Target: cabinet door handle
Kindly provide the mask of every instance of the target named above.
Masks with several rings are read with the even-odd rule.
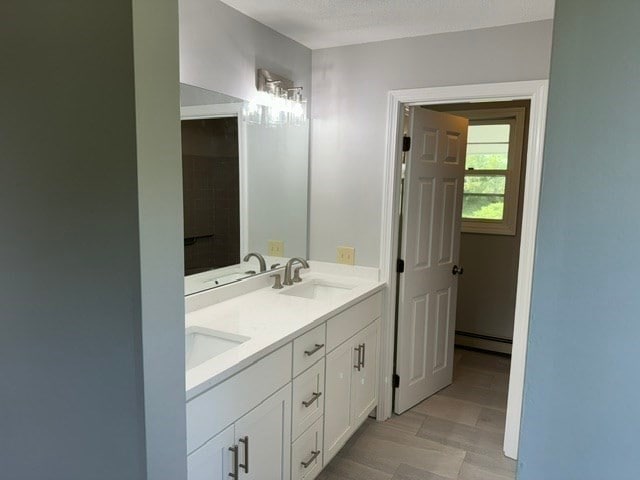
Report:
[[[244,469],[245,473],[249,473],[249,438],[250,437],[246,436],[240,439],[239,438],[239,442],[244,444],[244,464],[239,464],[239,467]]]
[[[305,469],[309,467],[316,459],[319,455],[321,453],[320,450],[316,450],[311,452],[312,455],[308,461],[302,461],[301,464]]]
[[[362,350],[362,356],[361,363],[361,367],[365,368],[365,360],[366,348],[366,344],[364,343],[360,345],[360,346]]]
[[[315,344],[314,348],[313,348],[310,350],[305,350],[304,352],[306,356],[311,356],[317,352],[325,346],[324,344]]]
[[[230,477],[236,479],[238,479],[238,472],[239,468],[238,459],[238,447],[239,446],[235,445],[231,447],[230,446],[228,450],[232,452],[233,456],[232,466],[233,470],[232,472],[227,475]]]
[[[357,362],[354,366],[355,369],[359,371],[361,370],[361,345],[358,346],[353,349],[358,353]]]
[[[311,397],[308,401],[302,401],[302,404],[307,408],[310,406],[320,398],[322,394],[321,392],[314,392]]]

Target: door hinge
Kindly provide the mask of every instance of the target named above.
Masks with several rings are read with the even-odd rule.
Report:
[[[402,151],[404,152],[408,152],[410,150],[411,146],[411,137],[409,136],[404,136],[403,139]]]
[[[400,378],[398,374],[393,374],[393,382],[392,384],[393,388],[399,388],[400,384]]]
[[[397,273],[404,273],[405,269],[405,263],[403,259],[398,259],[397,262]]]

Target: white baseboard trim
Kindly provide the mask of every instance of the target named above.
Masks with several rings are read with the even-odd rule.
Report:
[[[477,338],[455,334],[455,344],[457,345],[481,349],[491,351],[512,355],[512,345],[508,343],[502,342],[479,338]]]

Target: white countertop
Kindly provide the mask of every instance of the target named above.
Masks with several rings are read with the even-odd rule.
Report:
[[[303,281],[291,287],[285,287],[281,290],[275,290],[268,286],[209,306],[192,311],[186,315],[186,327],[199,326],[251,338],[249,340],[191,369],[186,372],[186,396],[188,400],[230,377],[270,353],[331,317],[378,291],[382,290],[385,284],[374,279],[354,276],[336,275],[336,269],[324,269],[327,273],[316,272],[312,263],[312,270],[303,275]],[[336,299],[324,301],[280,294],[290,288],[316,280],[353,287]]]

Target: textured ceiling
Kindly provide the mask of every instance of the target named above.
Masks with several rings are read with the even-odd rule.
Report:
[[[285,35],[313,49],[422,35],[474,29],[541,20],[553,17],[554,0],[222,0],[228,5]]]

